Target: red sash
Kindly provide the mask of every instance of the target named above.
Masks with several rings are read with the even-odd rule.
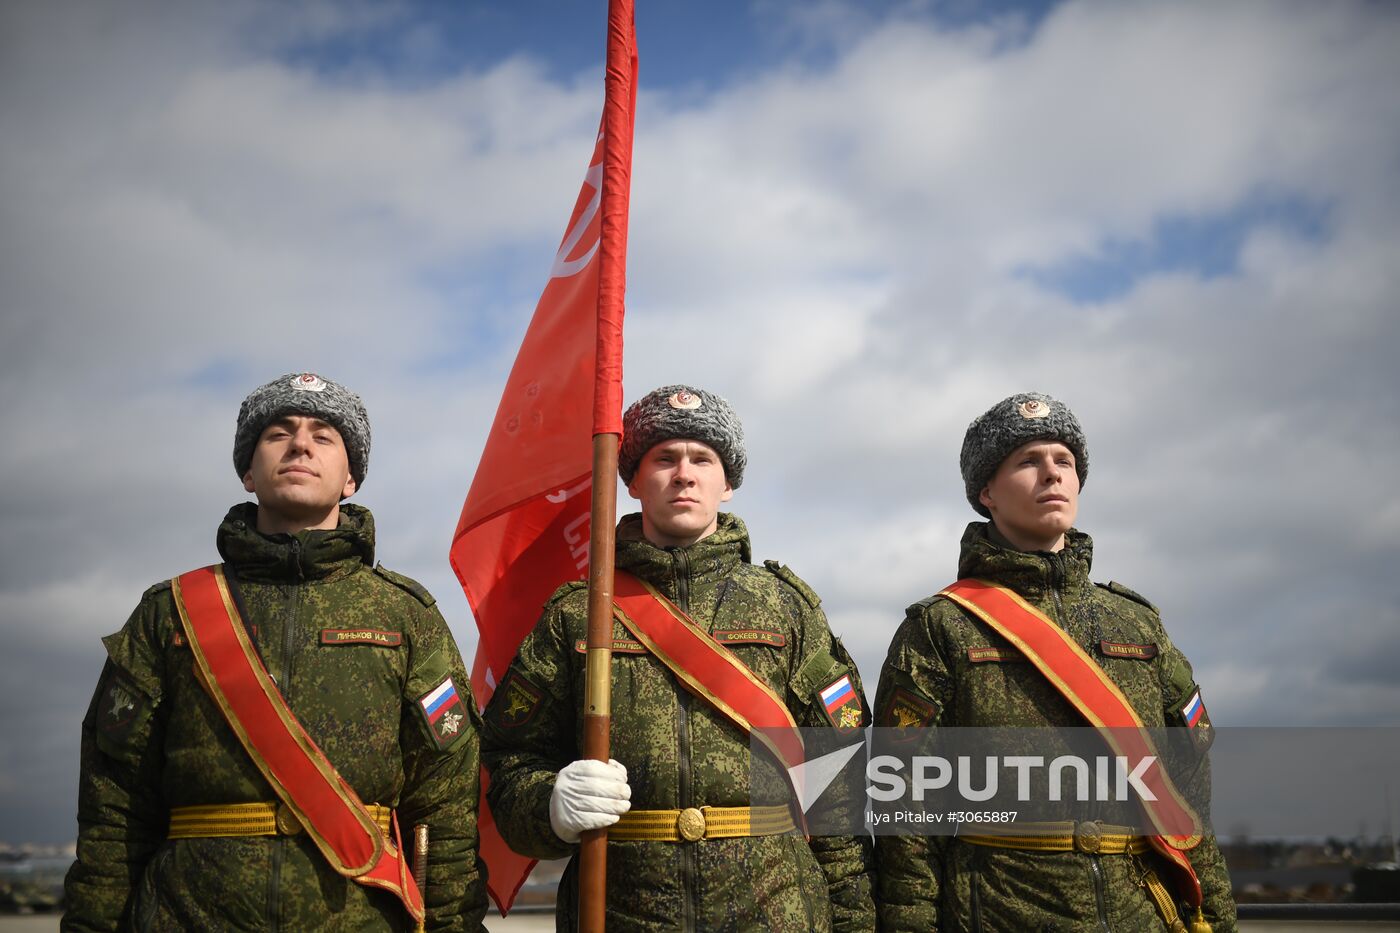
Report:
[[[790,770],[806,760],[800,734],[789,710],[772,689],[701,628],[693,619],[649,584],[628,572],[617,570],[614,583],[614,613],[618,620],[691,691],[749,734],[754,735]]]
[[[1141,778],[1158,800],[1138,800],[1149,820],[1159,833],[1147,837],[1151,846],[1178,871],[1191,907],[1199,907],[1203,901],[1199,881],[1185,853],[1201,842],[1200,821],[1176,789],[1167,773],[1158,764],[1159,758],[1142,721],[1120,689],[1074,639],[1050,619],[1010,589],[982,580],[964,578],[945,588],[940,593],[975,615],[1012,643],[1090,723],[1101,730],[1113,751],[1135,763],[1149,756],[1157,759]],[[1168,827],[1177,828],[1190,825],[1192,833],[1169,832]]]
[[[230,594],[222,567],[215,565],[181,575],[172,581],[174,598],[186,636],[193,651],[197,676],[281,801],[290,808],[333,869],[359,884],[389,890],[401,900],[411,916],[421,924],[425,915],[422,896],[401,853],[396,820],[394,842],[385,837],[352,788],[334,768],[288,708],[252,644]]]

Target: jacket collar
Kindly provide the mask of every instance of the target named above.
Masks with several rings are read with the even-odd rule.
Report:
[[[641,515],[636,513],[623,517],[618,526],[616,541],[616,567],[627,571],[652,584],[671,598],[675,597],[679,580],[683,575],[689,587],[714,586],[732,573],[738,565],[751,562],[751,551],[747,530],[741,519],[731,513],[719,513],[716,532],[686,547],[659,547],[644,538]]]
[[[959,578],[981,578],[1006,586],[1033,600],[1056,589],[1063,594],[1076,592],[1090,585],[1089,577],[1092,560],[1092,538],[1072,528],[1066,534],[1066,546],[1059,552],[1025,552],[1017,550],[996,532],[990,522],[974,522],[969,524],[962,539],[958,573]]]
[[[338,527],[326,530],[307,530],[291,534],[282,533],[266,535],[256,529],[257,505],[249,502],[233,506],[219,527],[217,541],[218,551],[237,578],[253,582],[286,583],[337,578],[374,564],[374,522],[369,510],[356,505],[341,504]]]

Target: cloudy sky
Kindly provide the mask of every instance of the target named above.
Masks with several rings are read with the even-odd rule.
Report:
[[[956,456],[967,421],[1003,395],[1034,388],[1065,399],[1084,422],[1093,458],[1078,525],[1096,538],[1095,579],[1124,581],[1160,604],[1219,725],[1400,725],[1400,495],[1400,415],[1393,357],[1400,348],[1400,8],[1385,3],[899,2],[649,2],[642,5],[626,354],[627,398],[669,381],[692,381],[727,395],[746,421],[751,465],[733,508],[747,520],[758,558],[780,558],[813,583],[872,686],[904,606],[950,582],[966,521]],[[374,456],[360,500],[378,515],[381,560],[433,589],[467,656],[475,650],[475,626],[446,560],[449,540],[509,368],[586,169],[602,100],[603,3],[42,3],[0,4],[0,634],[0,841],[72,839],[79,722],[103,660],[99,636],[119,628],[146,585],[214,559],[214,527],[242,491],[229,461],[236,406],[250,388],[286,371],[319,370],[363,394],[374,422]]]

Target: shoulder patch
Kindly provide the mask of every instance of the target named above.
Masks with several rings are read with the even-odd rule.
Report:
[[[126,671],[109,661],[105,666],[94,705],[90,711],[97,747],[109,757],[130,763],[135,761],[142,751],[134,740],[143,730],[146,722],[151,716],[156,703]]]
[[[499,727],[506,729],[522,726],[531,721],[544,700],[544,692],[519,673],[513,667],[508,673],[507,678],[497,690],[488,704],[486,715]]]
[[[376,564],[373,571],[382,578],[399,588],[404,590],[412,595],[426,607],[435,605],[436,600],[421,584],[411,578],[387,569],[381,564]]]
[[[417,704],[428,728],[439,750],[445,750],[466,732],[467,714],[465,703],[450,674],[432,690],[418,699]]]
[[[109,668],[109,673],[98,712],[98,728],[110,738],[118,742],[124,741],[134,725],[140,718],[150,701],[130,677],[118,667]]]
[[[896,687],[886,701],[877,721],[882,726],[904,729],[929,727],[938,717],[938,705],[933,701],[903,687]]]
[[[1201,698],[1200,688],[1193,683],[1193,690],[1185,701],[1168,710],[1168,723],[1175,725],[1181,725],[1190,730],[1193,743],[1199,754],[1207,751],[1213,743],[1215,730]]]
[[[1161,614],[1156,606],[1140,594],[1133,590],[1115,581],[1111,581],[1106,584],[1095,584],[1101,588],[1106,589],[1118,595],[1140,604],[1155,612]]]
[[[774,560],[766,560],[763,565],[767,570],[782,580],[798,592],[811,608],[818,608],[821,602],[820,597],[805,582],[786,566]]]
[[[827,719],[831,725],[839,729],[851,729],[860,727],[865,718],[860,696],[848,672],[842,674],[830,683],[818,689],[817,696]]]

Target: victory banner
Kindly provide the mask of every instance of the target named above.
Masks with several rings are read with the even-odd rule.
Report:
[[[595,436],[621,433],[622,330],[626,240],[637,61],[631,2],[610,3],[605,110],[588,169],[544,290],[517,355],[455,531],[449,557],[471,607],[481,635],[471,677],[478,706],[485,706],[552,592],[562,583],[583,578],[589,567]],[[487,778],[484,774],[480,815],[481,853],[489,871],[489,892],[504,915],[534,863],[510,851],[496,829],[486,801]],[[615,467],[604,481],[614,483]]]

